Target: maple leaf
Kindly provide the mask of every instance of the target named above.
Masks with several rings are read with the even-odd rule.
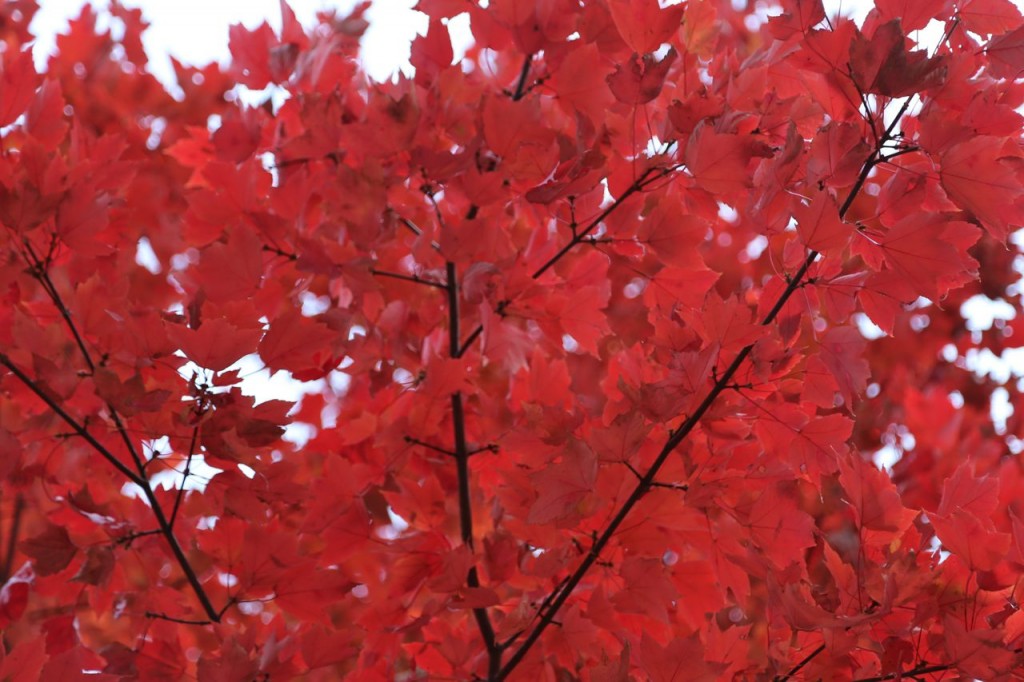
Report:
[[[806,33],[813,27],[825,19],[825,11],[821,0],[785,0],[782,4],[783,11],[780,15],[771,17],[769,21],[769,28],[773,36],[780,40],[784,40],[794,35]]]
[[[980,230],[966,223],[944,220],[942,216],[913,214],[903,219],[889,230],[879,242],[887,265],[903,279],[917,295],[922,295],[934,300],[941,300],[950,289],[961,286],[975,277],[977,262],[967,254],[967,249],[975,243],[980,235]]]
[[[1011,534],[996,531],[986,522],[967,510],[956,508],[944,516],[929,516],[929,520],[935,527],[937,535],[946,549],[962,558],[971,569],[986,571],[994,569],[999,562],[1005,558],[1011,543]]]
[[[0,108],[0,128],[9,125],[24,112],[32,100],[40,80],[33,66],[31,50],[25,49],[14,52],[5,52],[0,63],[0,100],[3,104]]]
[[[703,122],[696,127],[687,144],[685,155],[686,165],[699,187],[712,193],[727,196],[734,196],[745,191],[753,183],[746,168],[753,158],[771,156],[771,152],[765,144],[752,137],[717,132]]]
[[[905,96],[941,85],[946,76],[944,59],[940,57],[928,57],[924,51],[905,51],[904,45],[905,39],[898,20],[893,20],[876,28],[872,36],[867,38],[859,33],[850,45],[850,66],[853,77],[863,91],[874,92],[893,97]]]
[[[659,61],[651,54],[640,55],[634,54],[625,67],[621,64],[617,65],[614,73],[607,76],[606,80],[615,98],[624,103],[633,105],[644,104],[653,100],[660,94],[668,72],[678,55],[674,48],[670,49]]]
[[[800,238],[808,248],[820,252],[830,252],[844,247],[850,240],[853,232],[850,226],[844,224],[838,214],[838,207],[834,199],[826,193],[822,192],[815,195],[808,205],[799,205],[794,213]]]
[[[563,525],[579,517],[584,511],[585,505],[592,502],[592,492],[597,475],[597,457],[587,446],[580,445],[570,449],[563,453],[560,460],[531,475],[538,494],[537,498],[530,508],[527,520],[532,524],[539,524],[557,522]]]
[[[1024,223],[1024,216],[1018,200],[1024,190],[1020,181],[1021,167],[1021,158],[1018,150],[1006,148],[1002,140],[994,137],[979,136],[948,148],[941,156],[940,178],[943,187],[954,202],[975,217],[990,234],[1002,241],[1006,239],[1012,226]]]
[[[48,576],[59,572],[68,566],[79,550],[72,542],[66,528],[52,524],[48,524],[43,532],[33,537],[22,541],[21,546],[22,551],[33,559],[33,566],[36,574],[43,576]]]
[[[318,378],[331,371],[340,361],[336,348],[338,334],[329,328],[323,321],[312,319],[294,311],[288,311],[275,318],[259,343],[258,352],[268,368],[274,371],[282,369],[287,370],[297,377]]]
[[[753,538],[775,567],[782,569],[791,563],[800,561],[800,552],[814,545],[813,532],[813,522],[809,515],[797,508],[792,496],[793,490],[789,485],[769,485],[760,495],[750,510],[748,521]]]
[[[1020,10],[1011,0],[967,0],[959,5],[957,15],[959,19],[963,21],[967,29],[982,35],[1002,33],[1018,26],[1022,18]]]
[[[220,317],[204,320],[199,329],[191,329],[178,325],[169,326],[168,335],[187,357],[201,367],[215,371],[222,371],[244,356],[254,352],[263,333],[261,329],[252,329],[238,328],[227,318]]]
[[[31,564],[27,563],[6,581],[0,590],[0,626],[6,627],[11,623],[19,620],[27,607],[29,593],[34,576]],[[10,658],[10,652],[7,657]]]
[[[416,83],[427,85],[434,81],[443,70],[451,66],[453,59],[453,51],[447,26],[441,23],[441,19],[435,17],[430,20],[426,34],[414,40],[411,47],[410,62],[416,70]]]
[[[868,542],[888,542],[902,534],[918,515],[916,511],[903,507],[897,488],[884,472],[872,466],[856,455],[849,455],[839,459],[839,481],[846,493],[847,501],[856,513],[859,526],[868,533]]]
[[[609,0],[608,7],[615,25],[623,40],[638,54],[654,52],[678,30],[685,6],[677,5],[662,8],[656,0]]]
[[[996,77],[1016,79],[1024,68],[1024,27],[1023,27],[995,37],[987,43],[985,50],[990,60],[990,68]]]

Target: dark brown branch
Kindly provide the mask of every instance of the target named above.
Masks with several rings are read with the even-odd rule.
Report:
[[[132,532],[116,539],[114,544],[123,545],[126,549],[130,548],[134,541],[140,538],[148,536],[161,534],[161,529],[151,529],[151,530]]]
[[[86,431],[84,427],[68,414],[31,379],[13,364],[5,354],[0,353],[0,363],[7,367],[28,387],[120,472],[141,489],[163,535],[175,558],[207,616],[214,622],[219,622],[220,616],[213,606],[188,558],[181,547],[146,475],[146,463],[137,451],[117,410],[111,403],[107,402],[106,406],[117,431],[128,452],[136,471],[132,471]],[[70,332],[75,339],[90,372],[94,372],[96,366],[80,335],[68,309],[52,282],[42,263],[35,254],[30,245],[26,243],[26,248],[34,274],[63,318]]]
[[[773,682],[785,682],[791,678],[817,656],[825,650],[825,645],[823,643],[793,667],[785,674],[781,676],[776,676],[773,678]]]
[[[622,193],[617,199],[593,219],[589,223],[583,230],[577,232],[569,242],[545,263],[532,275],[532,279],[537,279],[564,257],[568,252],[587,237],[593,231],[612,213],[630,197],[640,191],[653,182],[673,172],[677,167],[661,168],[651,167],[644,171],[627,190]]]
[[[442,283],[422,278],[417,275],[408,275],[386,271],[382,271],[375,268],[371,268],[370,273],[376,276],[391,278],[442,289],[447,289],[446,285]]]
[[[560,250],[532,274],[532,279],[538,279],[559,261],[577,245],[586,241],[589,234],[595,230],[607,217],[617,209],[632,195],[641,191],[657,180],[667,176],[679,168],[678,165],[665,168],[649,168],[640,175],[626,191],[604,210],[588,223],[582,231],[574,231],[573,238]],[[483,332],[483,325],[478,325],[469,335],[459,350],[457,357],[461,357]],[[509,302],[504,300],[495,312],[502,313]]]
[[[194,427],[190,441],[189,450],[185,465],[181,484],[178,489],[169,519],[169,526],[173,528],[179,509],[184,497],[185,485],[191,472],[191,466],[196,449],[199,430],[198,422]]]
[[[404,440],[408,443],[424,447],[450,457],[455,457],[456,453],[438,446],[410,436],[405,436]]]
[[[417,226],[411,221],[403,216],[399,216],[399,221],[410,231],[417,236],[421,236],[423,233],[422,229]],[[436,251],[440,251],[440,245],[437,241],[431,240],[431,247]]]
[[[147,618],[163,620],[175,623],[189,625],[196,625],[200,626],[209,625],[216,621],[208,620],[187,619],[170,616],[161,612],[156,612],[146,611],[145,615]]]
[[[454,444],[454,454],[457,474],[460,535],[463,542],[471,551],[474,545],[469,463],[470,453],[467,444],[464,406],[460,391],[451,394]],[[446,263],[447,292],[449,319],[449,352],[451,357],[456,358],[460,356],[460,315],[458,301],[458,285],[456,265],[450,261]],[[486,608],[473,608],[473,613],[485,645],[488,656],[488,678],[492,679],[501,668],[502,649],[497,644],[495,632]],[[470,568],[466,579],[468,587],[477,588],[481,586],[475,565]]]
[[[15,498],[11,521],[8,531],[8,535],[6,549],[0,569],[0,583],[6,583],[11,575],[20,529],[21,520],[25,505],[22,495],[18,494]]]
[[[513,101],[518,101],[526,94],[526,84],[534,55],[531,53],[526,56],[523,64],[515,90],[512,95]]]
[[[35,253],[30,243],[26,239],[25,247],[31,271],[33,275],[40,283],[64,320],[88,366],[90,374],[95,371],[95,366],[83,339],[79,333],[71,318],[70,312],[64,304],[47,272],[44,264]]]
[[[298,259],[297,254],[287,251],[275,246],[263,245],[262,250],[286,258],[291,261],[294,261]]]
[[[924,665],[905,671],[891,673],[884,675],[867,678],[859,678],[854,682],[884,682],[888,680],[902,679],[908,677],[916,677],[922,675],[947,671],[955,666],[952,664]]]
[[[12,362],[6,354],[0,352],[0,365],[4,366],[69,426],[76,434],[82,438],[123,475],[133,483],[142,487],[145,480],[130,469],[97,440],[76,420],[71,416],[33,380]]]
[[[523,659],[547,627],[553,623],[556,615],[588,572],[629,514],[654,484],[654,479],[674,450],[687,438],[720,395],[732,382],[733,378],[753,350],[754,343],[742,348],[725,371],[715,382],[709,392],[695,410],[667,440],[652,464],[615,515],[562,587],[552,594],[549,608],[539,618],[522,643],[492,680],[496,682],[505,679]],[[802,287],[804,278],[820,253],[812,250],[794,276],[789,279],[786,287],[760,324],[765,325],[772,323],[795,292]],[[839,217],[843,218],[866,181],[873,167],[878,163],[880,152],[877,146],[864,163],[856,181],[839,211]],[[887,142],[908,105],[908,99],[887,129],[880,143]],[[643,176],[631,187],[631,191],[638,191]]]

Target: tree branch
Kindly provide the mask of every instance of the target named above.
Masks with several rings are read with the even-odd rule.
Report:
[[[654,479],[671,454],[693,431],[721,393],[731,384],[733,378],[753,350],[754,343],[742,348],[699,405],[669,437],[650,467],[638,482],[629,496],[562,587],[558,590],[547,611],[541,615],[524,640],[494,678],[495,682],[505,679],[523,659],[547,627],[554,622],[554,618],[590,569],[635,506],[654,484]],[[871,169],[878,163],[880,146],[888,140],[907,107],[906,101],[877,146],[863,164],[860,174],[839,211],[839,217],[843,218],[866,181]],[[798,271],[789,281],[786,287],[760,324],[765,325],[772,323],[792,296],[803,284],[803,280],[820,253],[811,250]],[[637,192],[645,174],[630,189]]]
[[[130,469],[94,437],[76,420],[71,416],[32,379],[13,363],[6,354],[0,352],[0,365],[4,366],[69,426],[76,434],[82,438],[123,475],[133,483],[142,487],[144,479]]]
[[[817,656],[825,650],[825,645],[821,644],[814,650],[782,676],[777,676],[773,678],[773,682],[785,682],[791,678]]]
[[[526,92],[525,88],[534,55],[530,52],[525,58],[515,90],[512,96],[513,101],[518,101],[524,96]]]
[[[185,484],[190,474],[190,470],[197,443],[200,424],[198,423],[194,426],[190,442],[189,449],[182,477],[182,482],[178,489],[173,507],[168,522],[170,527],[173,528],[181,504],[184,496],[185,488]]]
[[[868,678],[859,678],[854,682],[883,682],[890,680],[901,679],[907,677],[914,677],[927,674],[947,671],[955,666],[952,664],[940,664],[938,665],[921,665],[912,669]]]
[[[0,583],[6,583],[10,577],[17,545],[22,515],[25,505],[22,495],[18,494],[15,498],[11,521],[8,533],[7,544],[3,559],[0,565]]]
[[[219,622],[220,614],[213,606],[188,558],[181,547],[146,475],[146,463],[137,451],[117,410],[111,403],[104,401],[113,423],[131,459],[136,471],[134,472],[87,432],[85,428],[66,412],[27,375],[14,365],[5,354],[0,353],[0,364],[3,364],[102,456],[130,481],[141,489],[157,522],[159,529],[207,616],[214,622]],[[25,247],[32,273],[40,283],[61,315],[78,346],[90,373],[94,373],[96,366],[72,318],[71,314],[49,276],[42,261],[37,257],[30,244],[26,243]]]
[[[392,278],[437,288],[448,289],[445,284],[422,278],[417,275],[408,275],[386,271],[382,271],[372,267],[370,271],[375,276]]]
[[[596,229],[602,222],[625,202],[632,195],[641,191],[658,180],[669,175],[681,166],[677,165],[663,168],[652,167],[643,172],[625,192],[593,219],[587,225],[583,230],[574,233],[573,238],[561,249],[531,275],[531,279],[538,279],[548,270],[558,262],[578,244],[587,241],[588,235]],[[483,332],[483,327],[481,323],[475,327],[459,350],[457,357],[461,357]],[[495,311],[501,313],[508,304],[507,300]]]
[[[451,395],[454,447],[458,485],[458,502],[461,540],[472,551],[474,547],[469,462],[470,454],[467,444],[464,407],[461,392],[456,392]],[[452,358],[460,357],[460,336],[457,270],[454,262],[448,261],[446,265],[447,292],[449,319],[449,353]],[[502,649],[498,646],[494,629],[489,616],[485,608],[473,608],[473,613],[485,645],[488,656],[488,679],[493,678],[501,668]],[[476,566],[469,568],[466,584],[471,588],[481,587]]]
[[[677,169],[677,165],[666,168],[649,167],[617,199],[594,218],[588,224],[584,229],[575,233],[573,237],[568,243],[531,275],[533,279],[538,279],[566,255],[570,250],[583,241],[593,231],[612,213],[634,194],[639,192],[657,180],[668,175]]]

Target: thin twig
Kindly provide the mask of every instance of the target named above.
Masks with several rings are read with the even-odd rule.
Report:
[[[415,438],[410,436],[407,436],[403,439],[408,443],[424,447],[451,457],[455,457],[456,453],[452,451],[424,441]]]
[[[193,591],[210,620],[218,622],[220,618],[188,558],[181,547],[146,475],[146,463],[137,450],[116,408],[110,402],[105,403],[112,422],[126,448],[135,468],[135,473],[87,432],[85,428],[66,412],[27,375],[14,365],[5,354],[0,353],[0,362],[10,370],[99,453],[130,481],[141,489],[164,537]],[[61,315],[78,346],[90,373],[94,373],[96,365],[75,324],[70,312],[30,244],[25,244],[33,274],[42,286]]]
[[[525,88],[534,55],[531,53],[525,57],[524,61],[515,90],[512,95],[513,101],[519,101],[525,94]]]
[[[417,275],[408,275],[386,271],[379,270],[375,268],[371,268],[370,273],[376,276],[391,278],[442,289],[447,289],[446,285],[442,283],[422,278]]]
[[[543,274],[557,263],[577,245],[586,241],[589,234],[593,231],[632,195],[643,190],[656,181],[669,175],[682,166],[675,165],[662,168],[653,167],[649,168],[640,175],[627,190],[587,224],[583,230],[575,231],[571,240],[561,249],[531,275],[531,279],[539,279]],[[458,355],[460,358],[481,335],[484,327],[480,324],[474,328],[460,348]],[[503,301],[494,311],[501,314],[508,305],[510,301]]]
[[[12,512],[12,517],[8,533],[6,550],[3,559],[2,565],[0,565],[0,583],[5,583],[10,578],[19,535],[22,516],[25,506],[25,502],[20,492],[15,498],[14,506]]]
[[[13,363],[6,354],[0,352],[0,363],[4,366],[69,426],[74,432],[88,443],[105,459],[130,481],[142,488],[145,480],[125,465],[103,445],[98,441],[76,420],[71,416],[32,379]]]
[[[882,682],[909,677],[915,677],[927,674],[947,671],[954,667],[953,663],[936,665],[922,666],[908,670],[867,678],[859,678],[854,682]]]
[[[212,623],[216,621],[208,620],[186,619],[171,616],[162,612],[145,611],[145,615],[147,618],[163,620],[175,623],[189,625],[196,625],[200,626],[213,624]]]
[[[179,509],[184,497],[185,485],[191,472],[191,466],[196,449],[200,425],[198,422],[194,427],[190,441],[189,449],[182,477],[182,482],[178,489],[169,519],[169,524],[173,529]],[[202,416],[200,414],[197,418]]]
[[[825,645],[821,644],[813,651],[793,667],[785,674],[781,676],[777,676],[773,678],[773,682],[785,682],[791,678],[817,656],[825,650]]]

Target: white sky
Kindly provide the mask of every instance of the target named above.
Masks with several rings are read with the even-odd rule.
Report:
[[[124,5],[141,9],[150,25],[143,37],[152,72],[164,82],[173,78],[168,53],[187,63],[198,65],[213,61],[228,62],[228,26],[239,22],[253,29],[266,19],[276,31],[280,25],[279,0],[125,0]],[[364,58],[373,77],[384,79],[407,59],[410,41],[418,31],[426,31],[425,15],[410,10],[417,0],[377,0],[369,13],[370,26],[363,40]],[[44,1],[32,24],[32,31],[38,38],[34,53],[37,63],[44,62],[54,45],[54,36],[66,28],[68,18],[77,16],[83,3],[79,0]],[[289,4],[304,27],[312,25],[318,10],[335,9],[346,15],[356,3],[352,0],[291,0]],[[99,0],[94,5],[104,7],[109,3]]]
[[[145,48],[151,61],[150,71],[164,82],[174,82],[168,52],[185,63],[200,65],[213,61],[228,62],[228,26],[239,22],[253,29],[266,19],[275,30],[280,26],[279,0],[124,0],[124,6],[142,9],[150,26],[143,35]],[[362,43],[362,55],[369,74],[377,80],[385,80],[397,69],[407,65],[410,43],[417,32],[425,32],[427,24],[426,16],[411,9],[417,0],[376,0],[367,14],[370,24]],[[42,65],[54,46],[54,36],[66,28],[68,18],[78,16],[83,0],[43,0],[31,28],[38,38],[34,53],[37,64]],[[356,0],[290,0],[289,4],[302,24],[307,27],[315,23],[316,11],[335,8],[344,16],[356,4]],[[468,24],[465,15],[451,27],[454,42],[468,38]],[[107,0],[94,0],[96,7],[107,7]]]

